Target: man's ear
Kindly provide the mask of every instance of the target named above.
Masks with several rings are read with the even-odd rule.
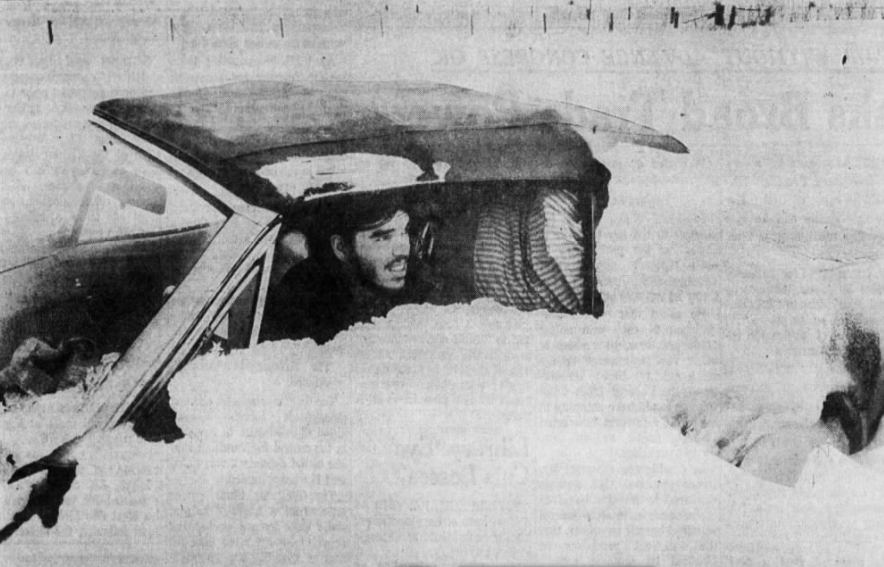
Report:
[[[341,262],[349,262],[350,258],[349,250],[344,238],[340,235],[335,234],[330,237],[330,243],[334,254]]]

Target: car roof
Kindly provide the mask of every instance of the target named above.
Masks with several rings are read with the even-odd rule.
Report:
[[[353,184],[315,169],[392,169],[383,163],[367,164],[366,155],[408,161],[418,175],[402,172],[404,179],[375,179],[367,190],[437,181],[470,181],[536,179],[579,179],[593,157],[587,140],[625,141],[679,153],[688,149],[676,139],[631,122],[579,106],[550,102],[525,102],[450,85],[425,82],[364,82],[330,81],[298,84],[274,81],[248,81],[182,92],[105,101],[95,106],[94,113],[170,151],[197,166],[249,202],[274,209],[322,194],[353,190]],[[285,187],[285,177],[298,177],[298,168],[311,170],[315,186]],[[330,157],[347,161],[344,165],[328,164]]]

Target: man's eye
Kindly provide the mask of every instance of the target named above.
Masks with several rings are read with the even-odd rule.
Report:
[[[405,238],[409,237],[408,231],[403,229],[397,232],[388,232],[372,236],[373,241],[378,242],[386,242],[391,241],[396,238]]]

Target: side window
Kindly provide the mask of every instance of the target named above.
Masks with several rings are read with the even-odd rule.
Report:
[[[205,334],[197,353],[202,354],[218,349],[226,353],[232,350],[246,348],[250,346],[258,312],[258,297],[263,269],[263,262],[255,265],[237,287],[220,311]]]

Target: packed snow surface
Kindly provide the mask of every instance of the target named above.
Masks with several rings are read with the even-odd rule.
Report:
[[[828,565],[847,558],[850,564],[874,565],[884,551],[877,535],[884,494],[882,471],[863,466],[825,446],[813,452],[795,489],[757,479],[712,456],[668,426],[651,410],[670,369],[599,337],[607,333],[588,318],[519,313],[484,301],[469,306],[400,308],[374,325],[360,325],[322,348],[309,341],[265,343],[250,351],[196,361],[172,383],[171,396],[187,437],[171,445],[143,443],[123,427],[83,450],[77,479],[64,504],[59,525],[51,531],[29,522],[4,547],[22,564],[60,564],[72,557],[100,558],[108,564],[236,564],[255,559],[271,564],[337,565],[584,564]]]
[[[817,420],[826,392],[847,385],[847,374],[831,352],[847,317],[879,332],[884,328],[882,304],[884,98],[879,90],[884,48],[878,22],[849,22],[696,33],[578,35],[481,32],[471,37],[444,31],[385,28],[385,35],[288,29],[286,37],[220,32],[194,13],[179,22],[174,42],[163,35],[149,43],[122,43],[54,14],[55,44],[45,44],[44,18],[35,12],[0,35],[2,70],[0,150],[4,167],[4,228],[16,237],[37,230],[27,215],[51,210],[64,186],[58,176],[75,170],[68,147],[94,102],[112,97],[164,92],[253,78],[426,79],[491,91],[567,100],[630,118],[675,136],[692,150],[684,157],[623,145],[598,156],[612,171],[611,202],[598,230],[599,280],[607,311],[601,319],[513,311],[482,300],[469,306],[396,308],[386,319],[347,331],[327,345],[284,341],[193,363],[171,383],[171,397],[186,437],[172,445],[146,444],[124,428],[90,442],[52,531],[31,520],[0,547],[3,564],[146,564],[459,565],[463,564],[880,565],[884,559],[879,527],[884,517],[884,449],[873,448],[850,458],[802,434]],[[722,438],[739,444],[778,430],[796,432],[772,458],[797,479],[792,489],[757,479],[714,455]],[[700,432],[691,441],[666,423],[682,410],[691,414]],[[13,510],[23,494],[13,486],[5,491],[3,510]],[[133,36],[148,37],[155,29],[130,28]],[[54,183],[53,193],[39,193],[39,186]]]

